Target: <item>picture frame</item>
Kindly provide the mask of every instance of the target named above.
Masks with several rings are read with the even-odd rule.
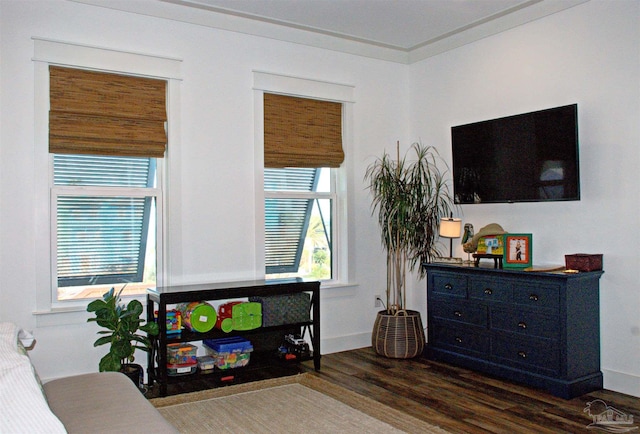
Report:
[[[488,236],[481,237],[478,241],[477,252],[475,252],[479,254],[496,255],[504,255],[505,250],[504,247],[504,235],[486,235]]]
[[[522,233],[508,233],[504,235],[505,239],[503,262],[503,268],[526,268],[532,266],[532,234]]]

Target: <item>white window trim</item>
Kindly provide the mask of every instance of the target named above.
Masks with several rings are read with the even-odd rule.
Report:
[[[347,176],[351,162],[350,152],[352,140],[353,108],[355,87],[350,85],[259,71],[253,71],[254,109],[254,145],[255,176],[254,180],[256,223],[255,230],[256,238],[255,264],[256,280],[265,278],[264,244],[264,226],[265,222],[264,205],[265,195],[263,182],[264,176],[264,92],[343,103],[343,116],[342,133],[345,158],[339,169],[330,171],[336,178],[332,180],[337,198],[335,202],[335,214],[337,218],[332,224],[335,232],[333,241],[334,247],[332,254],[333,270],[333,279],[321,282],[323,287],[348,286],[353,277],[353,268],[350,263],[348,229],[348,214],[347,205],[349,198],[348,180]]]
[[[51,265],[51,196],[53,159],[48,150],[49,72],[49,65],[76,67],[167,80],[167,109],[168,121],[167,125],[168,147],[167,154],[170,158],[158,159],[157,168],[158,183],[162,190],[159,206],[164,202],[164,215],[159,216],[157,234],[163,248],[158,250],[157,278],[158,284],[169,284],[170,267],[169,244],[174,245],[168,234],[169,206],[167,177],[179,169],[179,134],[180,118],[179,114],[181,59],[137,53],[38,38],[33,38],[34,44],[34,133],[34,157],[36,178],[35,204],[35,242],[36,306],[34,312],[37,327],[85,322],[87,301],[73,301],[58,302],[54,296]],[[171,189],[179,189],[180,185],[172,185]],[[172,251],[178,257],[180,252]],[[180,179],[177,175],[171,179]]]

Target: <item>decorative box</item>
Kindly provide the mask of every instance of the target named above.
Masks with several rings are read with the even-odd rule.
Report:
[[[253,350],[252,344],[247,340],[240,337],[229,337],[231,338],[211,339],[203,340],[207,354],[213,357],[215,366],[222,370],[226,369],[243,367],[248,365],[250,358],[250,354]]]
[[[569,269],[581,271],[593,271],[602,270],[603,258],[603,254],[571,254],[569,255],[565,255],[566,268]]]
[[[176,343],[174,344],[167,344],[167,365],[196,364],[197,362],[197,348],[195,345],[187,344]]]
[[[299,293],[282,295],[259,297],[250,297],[249,300],[253,302],[258,302],[262,304],[262,327],[283,325],[284,324],[293,324],[310,321],[310,294],[303,292]]]

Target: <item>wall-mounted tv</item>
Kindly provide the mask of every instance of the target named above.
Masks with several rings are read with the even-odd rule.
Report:
[[[455,204],[530,202],[576,200],[580,199],[577,104],[451,127]]]

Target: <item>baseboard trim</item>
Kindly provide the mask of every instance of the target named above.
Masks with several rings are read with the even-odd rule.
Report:
[[[602,369],[604,380],[604,388],[613,391],[626,394],[637,397],[640,397],[640,376],[606,369]]]
[[[370,347],[371,345],[371,332],[366,333],[361,333],[344,336],[340,336],[332,338],[321,338],[321,354],[328,354],[345,351],[353,350],[361,348]]]

